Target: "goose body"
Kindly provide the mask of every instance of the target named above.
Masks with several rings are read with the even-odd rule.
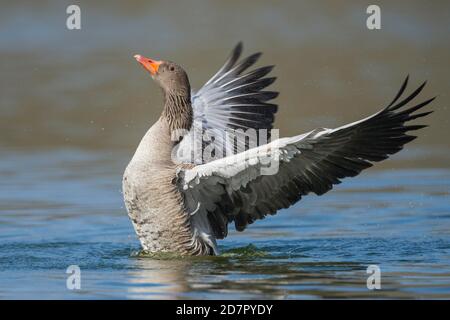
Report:
[[[243,231],[247,225],[292,205],[309,193],[324,194],[346,177],[356,176],[363,170],[401,150],[405,144],[415,138],[406,132],[423,128],[423,125],[410,125],[409,121],[428,115],[432,111],[415,113],[433,100],[433,98],[412,106],[407,106],[422,90],[425,83],[408,96],[402,98],[408,82],[407,78],[393,101],[386,107],[365,119],[334,129],[320,128],[304,134],[262,143],[259,134],[271,129],[278,106],[270,102],[278,93],[262,90],[274,82],[275,78],[265,76],[272,70],[270,66],[247,71],[259,57],[259,52],[239,61],[242,49],[239,43],[221,69],[198,92],[192,92],[186,72],[174,62],[152,60],[139,55],[135,56],[163,90],[165,101],[161,117],[146,133],[126,169],[123,178],[123,194],[127,210],[143,249],[152,252],[172,252],[184,255],[218,255],[216,240],[226,238],[229,224],[233,222],[237,231]],[[257,130],[257,146],[238,147],[231,142],[228,130],[235,130],[238,139],[244,130]],[[214,139],[203,139],[212,135]]]
[[[172,252],[187,255],[199,255],[212,254],[211,247],[207,246],[201,240],[194,236],[194,231],[190,222],[190,218],[183,205],[183,196],[174,183],[179,165],[172,162],[171,153],[174,144],[170,138],[169,125],[162,116],[147,132],[140,143],[132,159],[126,168],[123,178],[123,192],[125,203],[136,233],[144,250],[151,252]]]

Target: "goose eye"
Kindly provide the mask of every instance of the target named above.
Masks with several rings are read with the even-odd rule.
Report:
[[[170,71],[174,71],[175,67],[174,69],[174,66],[170,66],[169,69]]]

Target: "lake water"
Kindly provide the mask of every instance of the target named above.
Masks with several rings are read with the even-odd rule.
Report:
[[[224,299],[251,298],[450,298],[450,108],[448,68],[450,52],[450,2],[398,2],[378,1],[382,11],[382,29],[375,31],[366,29],[366,3],[359,1],[334,2],[322,1],[260,1],[253,3],[234,0],[219,2],[196,0],[174,4],[167,1],[80,1],[82,30],[70,31],[66,28],[66,8],[72,1],[26,1],[2,3],[0,24],[0,298],[63,299],[154,298]],[[162,104],[161,92],[132,57],[137,53],[157,59],[168,59],[180,63],[188,72],[193,88],[198,88],[219,68],[234,45],[242,39],[245,53],[265,52],[257,66],[275,64],[274,74],[278,78],[272,89],[282,92],[276,101],[280,105],[275,124],[283,136],[303,133],[318,127],[334,127],[368,116],[390,102],[406,75],[410,74],[410,92],[426,79],[429,83],[416,102],[438,95],[431,107],[435,112],[422,122],[431,126],[418,133],[420,137],[392,159],[380,163],[322,196],[308,196],[291,208],[252,225],[243,233],[232,232],[220,245],[223,256],[209,258],[155,259],[136,255],[140,248],[122,201],[121,180],[123,171],[145,131],[160,115]],[[71,291],[66,288],[66,269],[70,264],[81,267],[81,291]],[[368,265],[378,265],[381,271],[381,290],[367,290]]]
[[[137,256],[139,244],[123,207],[120,191],[121,173],[125,164],[123,156],[106,153],[66,150],[56,152],[10,153],[0,161],[0,298],[63,298],[68,299],[105,298],[201,298],[231,299],[252,298],[450,298],[450,211],[449,207],[450,169],[416,169],[370,170],[357,178],[349,179],[324,196],[308,196],[293,207],[252,225],[243,233],[232,232],[226,240],[219,243],[223,256],[203,258],[156,259]],[[66,267],[77,264],[81,270],[81,291],[66,289]],[[381,290],[367,290],[367,266],[377,264],[381,270]]]

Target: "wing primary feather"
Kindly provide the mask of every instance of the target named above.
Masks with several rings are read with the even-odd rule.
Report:
[[[243,49],[243,45],[240,41],[235,47],[229,57],[226,61],[225,63],[214,76],[213,76],[205,83],[204,87],[215,81],[216,79],[222,75],[222,73],[226,72],[231,68],[232,68],[239,58],[241,54]]]
[[[399,98],[403,93],[407,86],[409,80],[409,76],[408,74],[404,81],[400,89],[395,97],[392,101],[388,106],[388,108],[392,106]]]
[[[422,90],[426,84],[426,81],[421,85],[409,96],[402,101],[397,104],[397,105],[389,107],[389,111],[393,111],[398,109],[404,106],[405,105],[417,96]]]

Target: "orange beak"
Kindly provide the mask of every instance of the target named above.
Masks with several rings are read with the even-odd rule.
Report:
[[[156,61],[145,57],[141,55],[137,54],[138,55],[134,55],[134,58],[147,70],[153,75],[155,75],[158,71],[159,67],[162,62],[163,61]]]

